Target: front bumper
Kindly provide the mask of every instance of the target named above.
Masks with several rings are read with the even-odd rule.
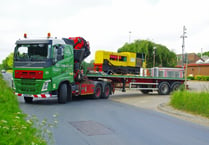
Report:
[[[33,94],[23,94],[15,92],[15,95],[21,97],[26,97],[39,98],[57,98],[57,95],[53,95],[49,93],[37,94],[31,95]]]

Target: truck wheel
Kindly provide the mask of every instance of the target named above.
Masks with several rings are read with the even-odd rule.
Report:
[[[101,98],[106,99],[108,99],[111,92],[111,86],[108,84],[106,84],[104,88],[104,92]]]
[[[158,94],[163,95],[168,95],[170,92],[170,86],[168,82],[161,82],[159,86]]]
[[[180,82],[174,82],[171,86],[171,90],[173,91],[177,91],[179,88],[181,84]]]
[[[31,97],[24,97],[25,103],[32,103],[33,102],[33,98]]]
[[[60,85],[62,86],[59,87],[58,98],[58,103],[62,103],[63,104],[67,102],[68,91],[67,87],[68,89],[67,84],[64,83]]]
[[[72,86],[70,85],[68,85],[68,95],[67,99],[68,101],[72,101]]]
[[[96,84],[96,88],[95,86],[93,97],[96,99],[97,99],[101,98],[102,94],[102,88],[100,84]]]

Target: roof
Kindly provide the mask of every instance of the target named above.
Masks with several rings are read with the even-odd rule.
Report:
[[[201,64],[188,64],[188,66],[209,66],[209,63],[203,63]]]
[[[201,59],[200,59],[196,61],[196,64],[204,63],[205,62]]]
[[[205,66],[208,66],[209,68],[209,63],[202,63],[200,64],[189,64],[186,66],[191,67]],[[178,65],[176,66],[177,68],[182,67],[182,65]]]
[[[187,58],[189,64],[193,64],[194,63],[200,59],[202,59],[195,53],[186,53],[185,55]],[[177,59],[178,57],[177,62],[177,64],[180,65],[182,64],[182,54],[177,54]]]
[[[204,61],[207,63],[209,63],[209,58],[206,60]]]
[[[203,61],[207,61],[209,58],[208,56],[202,56],[201,58]]]

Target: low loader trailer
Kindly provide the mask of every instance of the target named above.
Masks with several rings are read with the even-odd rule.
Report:
[[[46,38],[38,39],[29,39],[25,33],[24,35],[24,39],[16,41],[16,46],[14,52],[13,82],[13,89],[16,95],[23,97],[26,103],[31,103],[35,97],[44,99],[49,98],[57,98],[59,103],[66,103],[67,101],[71,101],[73,96],[91,95],[97,99],[102,98],[107,99],[112,94],[113,94],[116,88],[121,88],[124,93],[126,88],[139,90],[143,93],[146,94],[153,91],[158,91],[159,94],[166,95],[172,91],[177,89],[180,85],[184,83],[183,70],[174,68],[164,68],[140,69],[140,74],[108,74],[96,71],[90,71],[86,74],[83,73],[83,69],[81,64],[85,58],[89,56],[90,52],[89,44],[83,37],[72,37],[59,39],[51,37],[49,32]]]

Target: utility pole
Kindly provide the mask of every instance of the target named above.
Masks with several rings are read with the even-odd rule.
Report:
[[[185,38],[187,38],[186,34],[186,30],[187,30],[185,26],[183,26],[183,35],[180,36],[181,39],[182,37],[182,67],[184,67],[184,61],[185,57],[184,53],[185,47]]]
[[[183,36],[182,34],[180,38],[182,38],[182,68],[185,69],[184,72],[185,81],[184,84],[186,90],[187,88],[187,58],[185,58],[184,49],[185,51],[185,38],[187,38],[186,33],[186,28],[187,27],[183,26]],[[184,58],[186,61],[186,65],[184,68]]]
[[[129,31],[129,44],[131,41],[131,33],[133,32]]]
[[[155,57],[156,53],[155,50],[156,52],[156,47],[154,45],[153,50],[153,67],[155,67]]]

